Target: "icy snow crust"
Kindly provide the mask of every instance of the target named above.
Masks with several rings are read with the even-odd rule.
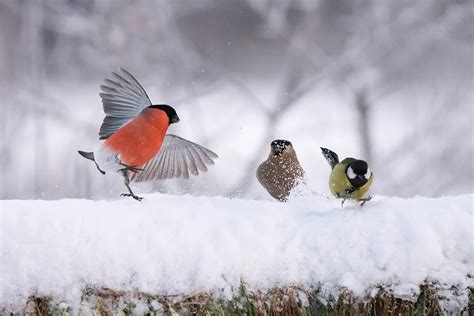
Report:
[[[470,276],[474,275],[473,225],[473,195],[432,199],[419,197],[406,199],[377,196],[362,208],[355,204],[347,204],[343,210],[339,201],[315,196],[294,198],[287,203],[235,199],[151,194],[140,203],[130,199],[109,201],[73,200],[43,201],[13,200],[0,202],[1,238],[0,283],[0,305],[24,304],[29,295],[49,295],[67,302],[77,302],[85,286],[106,287],[119,290],[137,290],[158,294],[186,294],[202,290],[229,297],[243,279],[251,288],[265,289],[297,283],[303,286],[321,286],[328,293],[336,293],[344,286],[357,295],[365,295],[379,285],[386,286],[398,296],[409,297],[417,293],[419,285],[425,281],[433,281],[445,288],[453,286],[463,291],[462,304],[467,304],[467,288],[473,286]]]

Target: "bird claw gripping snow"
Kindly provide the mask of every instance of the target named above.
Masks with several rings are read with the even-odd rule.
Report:
[[[369,201],[374,197],[371,196],[367,196],[369,197],[361,199],[359,200],[363,202],[360,204],[361,207],[365,205],[365,203]]]
[[[124,196],[131,197],[138,201],[142,201],[143,199],[143,197],[140,197],[130,193],[122,193],[121,196]]]
[[[344,204],[346,200],[346,198],[343,198],[341,202],[341,208],[344,208]]]
[[[358,201],[363,202],[359,205],[362,207],[363,206],[373,198],[372,196],[368,196],[367,198],[363,198]],[[341,202],[341,206],[343,209],[345,201],[350,198],[343,198],[343,200]]]

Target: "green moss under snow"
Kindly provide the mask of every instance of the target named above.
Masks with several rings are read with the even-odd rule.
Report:
[[[363,299],[355,299],[350,291],[342,290],[338,298],[330,297],[324,300],[319,290],[309,290],[294,286],[270,290],[266,292],[256,291],[250,291],[243,283],[231,300],[216,299],[205,291],[186,296],[177,296],[154,295],[138,292],[124,292],[103,288],[99,289],[91,288],[84,289],[79,306],[79,315],[218,315],[386,315],[436,315],[445,314],[440,303],[440,298],[433,288],[426,285],[420,286],[420,293],[415,301],[397,298],[381,288],[374,297]],[[27,315],[70,315],[72,311],[70,306],[64,303],[58,302],[50,297],[30,297],[23,311]],[[470,289],[468,306],[459,309],[453,313],[474,315],[474,290]],[[3,310],[2,315],[7,311]]]

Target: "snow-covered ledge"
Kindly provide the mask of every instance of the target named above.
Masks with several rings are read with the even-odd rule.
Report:
[[[398,297],[409,298],[418,293],[420,284],[432,281],[443,293],[441,304],[445,311],[466,307],[468,303],[468,289],[474,286],[474,226],[473,195],[431,199],[420,197],[408,199],[377,196],[363,207],[350,203],[341,209],[340,201],[314,196],[292,199],[288,203],[207,197],[179,196],[152,194],[140,202],[129,199],[108,201],[72,200],[44,201],[13,200],[0,202],[1,246],[0,271],[0,309],[24,305],[29,295],[50,296],[76,308],[85,287],[94,287],[162,294],[184,294],[204,291],[230,299],[243,280],[250,288],[263,290],[297,284],[302,287],[320,286],[323,293],[337,295],[343,287],[360,297],[369,295],[380,285]]]

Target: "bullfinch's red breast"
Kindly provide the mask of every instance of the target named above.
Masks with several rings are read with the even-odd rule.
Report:
[[[129,193],[123,195],[142,200],[130,190],[129,182],[134,181],[138,182],[182,177],[189,178],[189,174],[199,175],[199,171],[207,171],[207,165],[214,164],[214,159],[218,157],[215,153],[199,145],[172,134],[166,134],[169,125],[179,122],[179,118],[174,108],[165,104],[152,104],[145,91],[139,83],[128,71],[121,69],[120,73],[113,73],[112,79],[106,79],[101,87],[102,92],[100,94],[106,116],[99,131],[99,138],[104,141],[95,152],[78,151],[82,156],[95,162],[97,168],[103,175],[107,171],[121,172],[124,177],[125,183]]]

